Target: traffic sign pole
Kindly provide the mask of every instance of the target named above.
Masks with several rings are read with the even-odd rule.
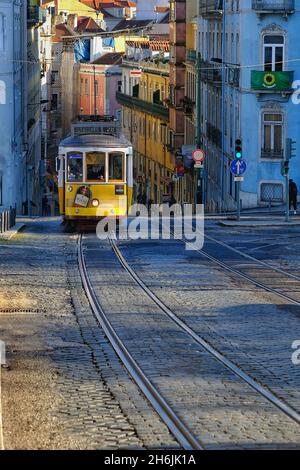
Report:
[[[289,197],[289,172],[285,175],[286,181],[286,208],[285,221],[288,222],[290,221],[289,208],[289,202],[290,204]]]
[[[237,206],[237,221],[240,221],[241,215],[241,205],[240,192],[240,188],[241,182],[243,179],[242,175],[246,172],[247,166],[246,161],[240,158],[237,158],[231,162],[230,169],[232,174],[235,175],[236,188]],[[237,141],[240,142],[242,141]],[[238,149],[239,151],[239,146]]]
[[[238,181],[236,182],[237,198],[237,221],[240,221],[241,215],[241,209],[240,192],[240,181]]]

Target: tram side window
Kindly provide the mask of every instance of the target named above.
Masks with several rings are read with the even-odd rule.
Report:
[[[83,178],[83,155],[79,153],[69,153],[67,157],[67,181],[72,182],[82,182]]]
[[[105,180],[105,153],[99,152],[92,152],[86,154],[87,176],[87,180],[90,181],[100,181],[104,182]]]
[[[109,180],[114,181],[124,181],[124,154],[119,152],[109,153]]]

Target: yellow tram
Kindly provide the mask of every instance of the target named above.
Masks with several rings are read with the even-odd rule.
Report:
[[[119,218],[126,216],[132,203],[133,179],[133,165],[132,146],[125,138],[108,135],[81,135],[68,137],[59,144],[59,154],[57,158],[57,164],[60,212],[69,226],[75,226],[77,222],[95,221],[107,216]]]

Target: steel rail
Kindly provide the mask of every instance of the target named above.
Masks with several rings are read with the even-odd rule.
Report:
[[[258,287],[277,296],[282,298],[295,305],[300,306],[300,301],[299,301],[288,295],[281,292],[276,289],[269,286],[244,273],[237,269],[232,267],[215,257],[211,255],[202,249],[195,249],[192,243],[189,242],[180,238],[175,238],[174,230],[170,232],[174,237],[174,239],[192,247],[193,251],[197,252],[220,266],[224,269],[246,280],[257,287]],[[267,264],[262,261],[260,263],[275,271],[281,272],[287,276],[292,277],[298,280],[298,277],[289,273],[282,271],[278,268],[274,268]],[[205,235],[205,237],[214,241],[212,237]],[[260,261],[255,258],[252,259],[258,262]],[[245,254],[245,257],[250,257],[250,255]],[[223,242],[217,242],[222,246]],[[233,252],[236,249],[232,248]]]
[[[78,257],[79,268],[83,286],[94,314],[124,366],[140,389],[144,394],[170,431],[180,444],[186,450],[203,450],[204,447],[188,428],[184,422],[179,418],[159,392],[146,376],[127,349],[109,321],[95,293],[88,275],[83,252],[82,241],[82,234],[79,238]]]
[[[220,245],[221,246],[223,246],[231,251],[236,253],[261,265],[262,265],[267,268],[277,272],[286,276],[294,279],[300,281],[300,276],[295,275],[284,270],[280,268],[272,266],[272,265],[256,258],[235,248],[232,247],[224,242],[218,240],[204,233],[204,237]]]
[[[232,371],[235,375],[239,377],[256,391],[297,423],[300,424],[300,414],[287,404],[282,401],[269,390],[260,384],[247,374],[235,364],[218,351],[200,336],[196,333],[162,302],[141,279],[129,265],[114,241],[110,237],[110,242],[113,250],[122,267],[129,273],[132,278],[166,315],[172,320],[208,352],[226,367]]]

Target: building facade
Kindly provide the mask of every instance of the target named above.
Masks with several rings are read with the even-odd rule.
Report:
[[[204,145],[207,152],[208,190],[207,196],[208,204],[211,209],[233,209],[236,205],[236,196],[235,185],[230,170],[230,164],[234,156],[236,139],[242,139],[243,156],[248,165],[244,180],[241,184],[241,199],[243,208],[283,203],[285,199],[285,183],[281,171],[282,163],[285,157],[285,146],[286,138],[291,138],[296,141],[299,130],[298,107],[295,103],[293,83],[300,75],[300,69],[297,60],[297,28],[300,13],[294,0],[263,1],[256,0],[209,2],[199,1],[199,50],[203,59],[201,75],[202,79],[202,129]],[[290,175],[300,185],[300,172],[296,157],[290,161]]]
[[[122,133],[133,143],[134,155],[134,176],[135,180],[134,201],[160,203],[171,194],[174,169],[174,164],[170,154],[168,143],[169,121],[168,99],[169,95],[169,42],[160,40],[146,41],[142,39],[138,41],[128,41],[126,53],[122,66],[122,92],[117,94],[118,101],[122,106]]]

